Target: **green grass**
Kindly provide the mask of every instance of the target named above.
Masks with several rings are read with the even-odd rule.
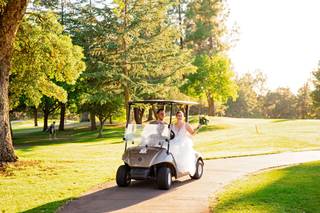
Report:
[[[319,212],[320,208],[320,161],[316,162],[308,163],[302,165],[269,171],[258,174],[252,175],[244,179],[236,181],[234,183],[227,187],[225,191],[218,195],[218,201],[211,201],[211,211],[217,213],[248,212],[252,213],[256,212],[275,213],[290,212],[294,213],[307,212]]]
[[[91,188],[101,183],[108,181],[113,180],[117,166],[121,164],[121,154],[123,150],[123,146],[121,142],[121,137],[123,129],[119,127],[108,127],[105,131],[105,136],[109,138],[96,139],[97,132],[91,132],[83,127],[78,128],[69,129],[63,133],[59,132],[56,140],[49,141],[47,134],[40,132],[30,133],[29,129],[24,133],[20,132],[15,135],[15,140],[16,152],[19,157],[19,161],[14,164],[9,164],[5,171],[0,172],[0,212],[19,212],[23,211],[34,212],[55,212],[56,209],[68,200],[72,199]]]
[[[122,142],[123,128],[115,126],[107,126],[104,132],[104,138],[96,138],[98,132],[90,132],[87,127],[88,123],[80,124],[69,124],[66,131],[57,133],[57,139],[50,141],[47,134],[41,132],[41,128],[32,128],[32,121],[13,122],[14,140],[16,152],[19,157],[19,162],[9,165],[5,171],[0,172],[0,211],[9,212],[53,212],[65,202],[78,196],[103,182],[114,180],[116,169],[121,163],[121,157],[124,147]],[[320,149],[320,143],[319,120],[298,120],[282,122],[274,122],[274,120],[251,119],[215,118],[211,118],[210,125],[203,127],[198,135],[194,136],[195,149],[203,153],[206,158],[226,157],[286,151],[293,151],[309,149]]]
[[[320,120],[286,120],[286,122],[275,122],[275,120],[259,119],[246,119],[224,118],[211,118],[209,129],[212,125],[217,127],[215,131],[205,131],[194,137],[195,147],[198,151],[202,152],[207,159],[225,157],[252,155],[267,153],[275,153],[289,151],[296,151],[305,150],[320,149],[320,133],[319,128],[320,124]]]

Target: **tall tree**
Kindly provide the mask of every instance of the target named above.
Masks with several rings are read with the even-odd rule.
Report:
[[[171,85],[178,79],[182,78],[184,74],[192,71],[189,57],[186,51],[182,50],[176,42],[179,38],[179,34],[176,29],[168,24],[167,17],[167,10],[169,5],[169,1],[150,1],[147,3],[141,0],[128,1],[126,0],[116,0],[115,4],[113,17],[117,20],[110,30],[102,36],[97,37],[94,46],[93,53],[101,57],[101,61],[117,72],[115,73],[122,78],[120,79],[126,107],[130,98],[140,98],[145,95],[152,93],[156,93],[163,88],[157,86],[163,83]]]
[[[227,111],[227,116],[238,117],[252,117],[256,116],[255,111],[257,104],[258,100],[257,99],[257,94],[254,89],[255,85],[254,78],[251,73],[246,73],[238,79],[236,81],[238,88],[238,96],[236,100],[229,99],[227,105],[228,106]]]
[[[57,22],[57,16],[49,12],[35,12],[27,16],[22,23],[15,44],[14,55],[12,60],[13,64],[10,80],[11,84],[10,91],[11,105],[13,106],[18,103],[19,97],[23,95],[27,98],[26,105],[38,107],[43,96],[50,97],[64,103],[67,101],[67,93],[64,87],[67,87],[67,84],[75,84],[76,80],[85,68],[85,64],[82,60],[83,57],[82,48],[72,44],[71,38],[67,35],[63,34],[63,27]],[[44,123],[44,130],[46,130],[47,123]],[[47,113],[51,110],[45,110]],[[44,105],[48,107],[45,103]]]
[[[13,44],[18,28],[23,17],[24,16],[28,1],[26,0],[0,0],[0,130],[0,162],[12,162],[17,160],[17,156],[15,155],[10,132],[9,113],[9,101],[8,97],[9,85],[10,63],[12,55]]]
[[[320,61],[317,70],[316,69],[313,73],[314,80],[313,78],[314,91],[313,89],[311,96],[313,101],[313,105],[315,109],[316,115],[320,117]]]
[[[216,55],[223,54],[229,49],[229,44],[226,39],[228,31],[225,23],[229,12],[226,9],[226,5],[224,0],[204,0],[198,1],[194,0],[189,3],[187,7],[185,24],[186,24],[185,42],[187,47],[192,50],[195,57],[195,64],[198,69],[199,74],[192,74],[187,77],[190,82],[195,82],[194,78],[198,77],[197,81],[201,81],[205,69],[202,68],[206,65],[202,65],[198,62],[205,62],[198,59],[205,55],[209,57],[215,57]],[[214,90],[218,91],[219,88],[214,89],[211,85],[215,85],[215,82],[208,82],[207,87],[203,86],[206,91],[206,96],[208,104],[208,115],[215,115],[215,102],[219,100],[219,95],[214,92]],[[207,75],[213,75],[208,73]]]
[[[208,112],[209,115],[215,115],[214,101],[226,102],[228,98],[235,98],[237,94],[237,87],[233,80],[234,74],[231,68],[230,60],[226,57],[221,55],[215,55],[211,57],[205,55],[201,55],[196,57],[194,64],[198,68],[196,72],[189,75],[187,81],[182,86],[182,90],[188,94],[197,97],[205,96],[208,102],[209,107]]]
[[[262,117],[262,108],[265,94],[267,90],[266,87],[266,77],[261,71],[253,73],[246,73],[236,79],[236,83],[238,87],[238,96],[236,100],[229,99],[227,105],[227,113],[226,111],[227,116],[242,117]]]
[[[307,82],[298,90],[297,99],[297,117],[302,119],[311,118],[312,116],[312,105],[311,90],[308,82]]]
[[[227,28],[225,23],[228,16],[228,12],[226,8],[226,4],[225,0],[192,0],[188,5],[186,13],[186,37],[185,41],[190,49],[191,48],[196,55],[201,54],[213,55],[214,54],[223,52],[229,48],[229,44],[225,42],[224,37],[226,37],[228,32]]]
[[[265,99],[264,100],[264,112],[267,118],[295,118],[296,116],[296,99],[295,95],[291,92],[289,88],[279,88],[275,91],[269,91],[266,95]]]

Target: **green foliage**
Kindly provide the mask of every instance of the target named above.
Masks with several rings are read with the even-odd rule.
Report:
[[[278,88],[276,91],[267,93],[264,99],[264,112],[267,117],[272,118],[295,118],[296,116],[296,99],[295,95],[291,92],[289,88]]]
[[[227,103],[227,108],[226,115],[233,117],[261,117],[263,96],[265,85],[265,79],[261,72],[253,74],[247,73],[242,76],[237,78],[236,83],[238,87],[238,97],[234,100],[229,99]]]
[[[116,21],[111,9],[107,7],[101,8],[97,8],[88,6],[76,5],[75,8],[75,13],[70,15],[66,20],[67,24],[67,31],[71,33],[75,42],[76,43],[84,47],[87,66],[86,71],[81,76],[81,77],[77,83],[75,92],[78,92],[80,111],[88,111],[96,115],[99,119],[101,124],[100,128],[102,128],[105,121],[109,118],[121,115],[123,110],[123,103],[121,85],[120,80],[121,76],[117,71],[107,64],[101,61],[101,57],[92,53],[92,48],[95,44],[95,39],[109,34]]]
[[[317,70],[313,72],[314,80],[313,79],[314,90],[313,90],[311,95],[313,102],[313,104],[316,110],[317,116],[320,117],[320,68],[319,66]]]
[[[309,118],[313,117],[313,110],[311,94],[311,90],[308,83],[306,83],[298,90],[297,99],[296,97],[297,103],[296,111],[297,113],[297,117],[302,119]]]
[[[204,55],[200,55],[195,58],[194,65],[198,68],[196,72],[191,74],[187,76],[187,82],[182,86],[182,90],[188,94],[195,97],[199,97],[210,94],[214,97],[214,99],[219,101],[224,102],[230,97],[235,98],[237,94],[237,87],[233,80],[234,73],[231,69],[230,61],[227,57],[220,55],[215,55],[211,57]]]
[[[185,42],[187,47],[192,50],[192,51],[195,56],[194,64],[197,68],[197,72],[188,76],[188,82],[181,88],[188,94],[195,96],[201,96],[206,95],[208,103],[208,115],[215,115],[218,107],[223,110],[223,107],[218,105],[222,103],[229,97],[235,98],[236,94],[236,89],[235,85],[232,81],[233,72],[230,69],[230,61],[220,54],[225,52],[229,47],[230,44],[227,42],[228,30],[225,23],[228,15],[225,5],[226,5],[224,0],[205,0],[201,1],[189,1],[185,15]]]
[[[186,42],[189,48],[192,48],[196,54],[206,54],[210,55],[225,51],[228,47],[229,44],[223,41],[223,37],[225,37],[227,33],[227,29],[225,23],[228,14],[226,9],[224,0],[204,0],[200,1],[191,1],[188,5],[186,13]]]
[[[74,84],[76,80],[84,69],[85,65],[82,61],[83,55],[81,47],[72,44],[71,38],[63,33],[63,27],[58,23],[55,15],[48,12],[34,13],[27,16],[22,23],[18,32],[17,38],[15,42],[15,49],[12,62],[13,64],[10,79],[10,83],[11,105],[16,105],[20,96],[24,95],[28,99],[27,105],[39,105],[42,96],[52,97],[62,102],[67,102],[67,92],[57,83],[64,82],[68,84]]]
[[[119,0],[114,2],[113,14],[101,21],[98,26],[109,25],[108,31],[103,34],[96,37],[94,41],[91,53],[99,58],[99,62],[103,63],[116,74],[123,89],[124,93],[128,93],[131,98],[136,99],[147,98],[153,96],[160,96],[164,97],[177,82],[182,79],[183,75],[192,71],[192,67],[190,63],[190,58],[188,51],[180,49],[176,42],[179,37],[177,30],[168,24],[166,13],[169,5],[169,1],[151,1],[147,4],[140,0],[137,0],[128,2]]]

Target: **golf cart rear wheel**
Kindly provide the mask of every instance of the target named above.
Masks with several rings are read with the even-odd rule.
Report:
[[[202,160],[200,159],[198,159],[196,165],[196,171],[194,175],[192,177],[190,174],[191,179],[200,179],[203,173],[203,168],[204,164]]]
[[[120,187],[124,187],[128,186],[131,182],[131,180],[128,167],[125,165],[121,165],[118,169],[117,171],[116,178],[117,185]]]
[[[171,187],[172,183],[172,176],[170,168],[166,167],[161,167],[158,169],[157,176],[157,184],[159,189],[163,189],[167,190]]]

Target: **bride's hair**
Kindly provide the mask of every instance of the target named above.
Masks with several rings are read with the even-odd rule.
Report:
[[[176,112],[176,117],[179,113],[183,114],[181,115],[184,116],[184,112],[180,110]]]

